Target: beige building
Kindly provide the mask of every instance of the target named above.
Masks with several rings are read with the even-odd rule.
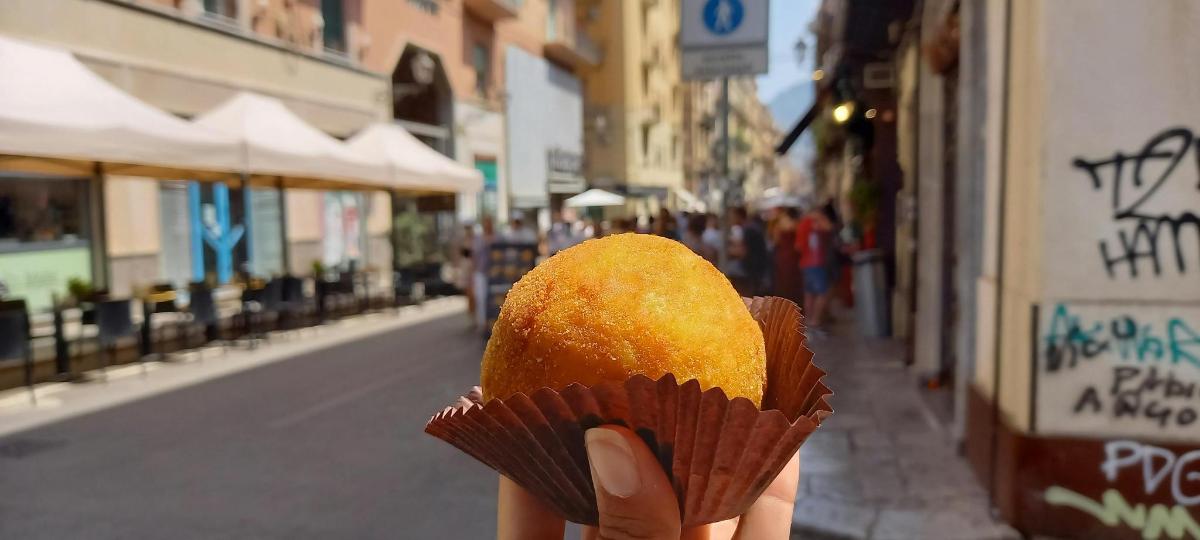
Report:
[[[730,178],[741,182],[742,193],[738,200],[752,202],[762,197],[764,191],[781,185],[781,168],[774,150],[780,139],[780,132],[768,110],[758,97],[756,81],[748,76],[729,79],[729,139],[730,151],[729,168]],[[721,177],[721,83],[717,81],[681,82],[681,90],[684,97],[683,125],[685,188],[712,208],[720,203]]]
[[[227,197],[232,226],[244,225],[247,240],[234,247],[235,266],[257,273],[308,273],[316,259],[332,266],[354,258],[361,266],[392,267],[392,212],[416,211],[437,235],[429,241],[431,251],[449,245],[455,209],[468,218],[482,212],[506,217],[512,191],[509,134],[542,133],[575,143],[550,149],[544,140],[524,141],[533,169],[516,176],[523,189],[547,193],[548,176],[573,184],[557,187],[563,196],[583,190],[582,171],[558,170],[582,162],[582,91],[574,90],[574,112],[545,111],[575,121],[572,134],[529,129],[525,119],[507,123],[504,110],[514,95],[533,95],[551,85],[546,77],[517,76],[518,83],[544,82],[541,88],[518,88],[507,85],[506,58],[515,53],[530,67],[570,79],[599,61],[599,53],[579,30],[584,14],[569,0],[3,0],[0,34],[68,49],[105,79],[145,102],[185,118],[195,117],[243,89],[275,97],[306,121],[335,137],[346,138],[373,121],[396,121],[431,146],[483,172],[486,191],[480,196],[411,199],[384,193],[342,193],[307,190],[215,190],[212,184],[200,184],[198,194],[186,183],[108,175],[91,196],[64,204],[65,214],[103,217],[63,233],[66,243],[38,242],[38,249],[0,250],[0,270],[37,266],[38,272],[6,271],[5,281],[61,288],[68,275],[80,275],[121,295],[154,282],[171,281],[178,285],[212,270],[212,254],[195,239],[191,203],[198,197],[204,209]],[[90,179],[35,180],[4,178],[0,182],[13,189],[4,197],[61,199],[89,185]],[[82,268],[48,273],[40,269],[62,267],[65,259]],[[69,258],[54,250],[69,248]],[[346,227],[337,216],[356,224]]]
[[[572,76],[600,61],[596,49],[580,31],[576,0],[363,0],[363,33],[370,41],[362,55],[363,67],[389,77],[392,87],[393,118],[433,147],[484,173],[486,190],[475,199],[459,199],[459,215],[469,217],[484,214],[506,218],[514,197],[539,190],[547,196],[545,154],[536,158],[543,185],[530,185],[530,175],[521,170],[525,163],[510,163],[508,130],[520,135],[527,131],[520,117],[511,125],[506,120],[506,108],[515,92],[536,93],[537,89],[510,88],[507,67],[509,51],[519,51],[522,58],[532,57]],[[514,166],[521,174],[512,178]],[[575,139],[581,138],[576,127]],[[581,113],[572,114],[579,121]],[[519,83],[536,82],[522,79]]]
[[[369,122],[390,118],[389,79],[362,67],[360,61],[369,43],[361,28],[362,2],[348,2],[150,0],[97,2],[81,0],[5,0],[0,21],[0,34],[67,49],[106,80],[145,102],[186,118],[201,114],[243,89],[274,96],[311,124],[337,137],[349,136]],[[187,183],[107,175],[100,189],[81,199],[59,201],[61,213],[103,216],[56,238],[0,254],[0,268],[6,269],[6,281],[28,289],[31,297],[48,298],[48,292],[61,292],[67,275],[81,276],[120,295],[159,281],[186,282],[212,272],[212,255],[190,234],[198,226],[188,222],[189,198],[201,197],[205,206],[222,197],[230,201],[236,223],[254,212],[258,225],[235,250],[236,266],[267,274],[289,271],[306,274],[315,259],[335,262],[349,256],[363,265],[391,268],[389,195],[377,192],[340,195],[308,190],[288,190],[283,198],[274,189],[232,190],[226,195],[209,184],[199,185],[199,195],[191,194]],[[9,177],[0,181],[15,196],[50,196],[90,179]],[[322,220],[333,219],[336,211],[355,217],[354,238],[334,238],[327,234]],[[70,261],[92,261],[82,270],[49,263],[81,250],[90,255],[69,257]],[[287,217],[285,224],[280,199],[286,199]],[[249,251],[252,238],[259,251]]]
[[[652,212],[662,203],[672,204],[677,189],[683,188],[683,116],[684,88],[680,82],[678,37],[680,8],[678,0],[641,1],[584,0],[579,3],[585,15],[587,33],[602,47],[604,62],[584,75],[586,171],[589,182],[596,187],[621,191],[631,196],[631,211],[641,215]]]

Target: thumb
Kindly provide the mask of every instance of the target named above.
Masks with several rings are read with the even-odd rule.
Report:
[[[680,521],[677,498],[660,464],[646,446],[628,429],[615,426],[606,426],[587,430],[585,438],[599,514],[598,538],[609,540],[635,539],[644,540],[668,539],[673,540],[680,538]]]

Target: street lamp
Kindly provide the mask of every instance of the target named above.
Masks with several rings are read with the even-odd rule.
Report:
[[[832,113],[834,121],[839,124],[842,124],[849,120],[850,117],[853,112],[854,106],[852,102],[845,102],[838,105],[833,109]]]

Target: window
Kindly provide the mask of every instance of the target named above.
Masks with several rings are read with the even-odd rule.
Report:
[[[644,123],[642,126],[642,153],[644,162],[649,163],[650,159],[650,138],[652,125],[648,123]]]
[[[547,25],[546,31],[547,41],[555,41],[558,37],[558,12],[559,8],[557,0],[548,0],[548,10],[546,23]]]
[[[237,0],[204,0],[204,12],[219,15],[233,19],[237,18]]]
[[[87,198],[88,186],[86,180],[32,179],[3,177],[0,181],[0,252],[13,248],[19,248],[21,244],[48,242],[77,241],[87,237]]]
[[[24,299],[30,309],[36,311],[49,308],[55,295],[65,295],[68,281],[74,279],[91,280],[92,257],[88,239],[88,181],[1,175],[0,180],[0,278],[6,297]]]
[[[323,40],[325,49],[343,53],[347,52],[347,47],[343,0],[321,0],[321,13],[324,24],[323,29]]]
[[[439,5],[437,0],[408,0],[409,3],[422,10],[432,15],[437,15],[439,11]]]
[[[486,44],[480,43],[475,43],[472,48],[472,64],[475,74],[475,89],[478,95],[485,98],[488,96],[488,89],[490,81],[490,73],[491,53],[490,49]]]

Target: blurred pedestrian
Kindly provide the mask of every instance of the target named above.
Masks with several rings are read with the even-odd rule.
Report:
[[[719,259],[719,255],[721,248],[722,238],[718,216],[714,213],[710,212],[706,214],[702,214],[705,218],[705,228],[702,236],[702,240],[713,252],[718,254],[713,260]]]
[[[578,243],[580,239],[575,233],[572,226],[564,220],[561,212],[556,211],[552,215],[552,221],[550,229],[547,233],[547,255],[553,255],[559,251],[566,249]]]
[[[539,241],[537,233],[533,228],[526,224],[522,212],[514,212],[510,222],[509,228],[503,238],[507,241],[517,243],[526,243],[535,244]]]
[[[691,215],[687,226],[682,237],[681,242],[694,252],[715,265],[717,265],[718,251],[704,241],[704,236],[707,220],[704,214],[696,213]]]
[[[833,224],[821,207],[817,206],[806,213],[796,228],[795,246],[799,253],[799,264],[803,275],[804,299],[803,311],[806,319],[806,326],[819,330],[824,323],[824,314],[827,307],[833,277],[830,271],[832,254]]]
[[[740,206],[732,208],[730,216],[732,222],[729,253],[731,262],[729,276],[736,289],[744,296],[754,296],[760,293],[768,265],[767,247],[761,224],[756,220],[751,220],[745,207]]]
[[[680,236],[676,219],[668,209],[664,207],[659,209],[659,215],[655,222],[655,228],[654,232],[656,235],[676,240],[680,240]]]
[[[467,316],[474,320],[476,311],[475,304],[474,283],[475,279],[473,250],[475,241],[474,224],[466,224],[463,228],[463,232],[459,242],[459,246],[455,284],[463,293],[467,300]]]
[[[488,269],[490,261],[490,251],[492,244],[496,240],[494,222],[490,216],[485,216],[481,221],[480,234],[474,236],[471,251],[473,258],[475,306],[475,321],[477,326],[481,328],[485,326],[487,319],[486,312],[488,288]]]
[[[795,245],[797,222],[799,218],[799,211],[793,207],[788,207],[780,211],[776,219],[773,230],[774,251],[773,255],[774,269],[774,295],[794,301],[800,306],[804,303],[800,265],[800,256]]]

